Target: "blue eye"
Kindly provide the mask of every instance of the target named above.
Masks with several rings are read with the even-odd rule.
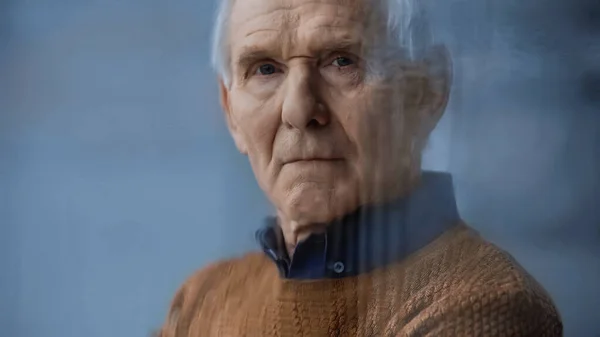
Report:
[[[257,69],[257,73],[261,75],[271,75],[275,73],[276,71],[276,69],[274,65],[270,64],[263,64]]]
[[[353,61],[350,59],[346,57],[338,57],[333,61],[333,65],[339,67],[343,67],[348,66],[353,64]]]

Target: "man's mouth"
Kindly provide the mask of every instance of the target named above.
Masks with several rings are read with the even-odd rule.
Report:
[[[325,158],[316,157],[312,158],[305,158],[293,159],[289,161],[286,162],[286,164],[299,163],[330,163],[343,161],[343,159],[341,158]]]

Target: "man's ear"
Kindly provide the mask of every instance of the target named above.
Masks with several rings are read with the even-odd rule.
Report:
[[[233,139],[239,151],[243,154],[247,154],[247,148],[243,134],[240,129],[237,121],[234,117],[231,111],[229,91],[227,87],[224,83],[222,79],[219,80],[220,92],[220,102],[224,113],[228,128]]]
[[[448,102],[453,78],[452,74],[453,66],[450,54],[446,47],[442,45],[437,45],[432,48],[426,59],[429,76],[429,85],[431,93],[430,102],[433,114],[438,115],[437,117],[438,121],[443,114]]]
[[[425,69],[425,80],[421,82],[422,85],[419,106],[420,133],[419,138],[427,138],[443,115],[449,99],[452,80],[452,64],[449,52],[444,45],[436,45],[429,50],[425,57],[424,67]]]

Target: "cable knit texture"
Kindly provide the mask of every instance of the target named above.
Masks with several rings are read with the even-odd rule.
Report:
[[[282,279],[272,261],[261,253],[252,253],[242,257],[218,263],[199,271],[185,282],[174,298],[166,321],[158,336],[164,337],[179,337],[308,336],[312,337],[329,336],[518,336],[547,337],[562,336],[562,324],[556,309],[548,295],[536,281],[520,267],[510,255],[482,239],[475,231],[461,224],[446,232],[430,244],[402,261],[357,277],[304,281]]]

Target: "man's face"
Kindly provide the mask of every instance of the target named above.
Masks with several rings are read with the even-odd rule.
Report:
[[[360,0],[236,0],[231,11],[228,39],[231,59],[231,78],[229,87],[221,85],[222,102],[233,137],[241,152],[247,154],[259,184],[279,211],[288,219],[307,224],[328,222],[366,203],[374,202],[400,191],[419,167],[420,138],[426,137],[438,117],[439,104],[430,100],[432,89],[428,88],[422,74],[412,76],[417,67],[408,67],[400,58],[392,61],[377,60],[374,52],[384,41],[385,28],[378,23],[370,9]],[[369,70],[380,68],[377,76]]]

